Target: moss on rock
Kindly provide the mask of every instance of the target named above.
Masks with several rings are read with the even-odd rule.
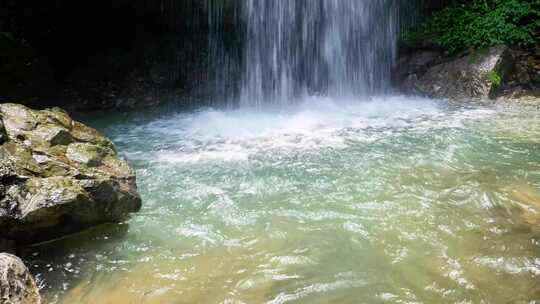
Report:
[[[127,162],[118,158],[113,143],[94,129],[72,120],[67,113],[57,108],[38,111],[16,104],[0,104],[0,122],[5,126],[4,141],[0,146],[0,178],[2,182],[0,189],[0,238],[25,243],[41,241],[72,233],[93,225],[105,222],[118,221],[128,213],[138,211],[142,205],[137,189],[135,174]]]

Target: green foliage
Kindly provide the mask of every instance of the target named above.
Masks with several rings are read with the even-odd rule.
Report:
[[[493,84],[495,88],[499,88],[502,84],[502,78],[500,74],[498,72],[494,71],[490,71],[487,75],[488,80]]]
[[[540,73],[535,74],[532,78],[532,81],[537,84],[540,84]]]
[[[429,42],[438,45],[453,53],[469,48],[480,49],[503,43],[525,47],[536,45],[540,42],[540,0],[468,0],[451,5],[437,12],[406,34],[405,39],[408,43]]]
[[[0,39],[5,39],[14,40],[13,35],[11,33],[7,32],[1,32],[0,30]]]

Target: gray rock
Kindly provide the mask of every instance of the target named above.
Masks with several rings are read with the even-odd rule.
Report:
[[[84,164],[84,165],[92,167],[96,167],[100,165],[102,160],[108,153],[105,149],[99,146],[89,143],[71,143],[67,148],[66,157],[72,161]]]
[[[437,50],[429,49],[422,49],[406,47],[402,47],[399,51],[399,55],[392,72],[392,82],[395,88],[404,93],[415,93],[412,89],[419,76],[424,75],[431,66],[438,64],[442,62],[443,54]]]
[[[62,126],[49,124],[41,124],[31,133],[35,141],[39,142],[44,145],[50,146],[61,145],[67,145],[73,142],[73,138],[70,133],[69,130]]]
[[[0,179],[2,183],[0,189],[0,238],[16,241],[18,245],[48,240],[78,231],[96,224],[119,221],[129,213],[138,211],[142,205],[137,189],[135,174],[127,162],[119,158],[111,141],[95,130],[71,119],[67,113],[59,109],[36,111],[17,104],[0,104],[0,114],[6,122],[6,141],[0,145]]]
[[[59,125],[69,130],[71,130],[73,126],[73,121],[67,112],[60,108],[56,107],[54,108],[40,111],[40,112],[42,116],[42,121],[46,121],[47,123]]]
[[[74,121],[73,124],[73,128],[71,129],[71,133],[75,140],[79,142],[85,142],[92,143],[99,146],[103,146],[115,150],[114,144],[107,138],[102,135],[96,130],[85,125],[81,123]]]
[[[3,121],[2,116],[0,116],[0,144],[2,144],[7,140],[7,136]]]
[[[0,303],[11,304],[40,304],[41,302],[39,290],[33,277],[30,273],[28,269],[20,259],[12,254],[0,253]]]
[[[32,130],[36,127],[37,123],[37,119],[29,109],[24,106],[16,104],[0,104],[0,115],[2,115],[5,129],[7,134],[9,138],[15,138],[19,136],[19,135],[24,136],[24,131]]]
[[[12,159],[10,158],[9,153],[4,147],[0,147],[0,180],[2,183],[2,185],[7,184],[9,180],[16,176],[17,176],[15,163],[14,163]]]
[[[483,51],[477,51],[466,54],[453,60],[431,66],[424,74],[420,73],[413,77],[411,76],[406,79],[404,83],[408,91],[428,96],[434,98],[467,99],[485,99],[495,97],[505,77],[512,65],[512,59],[508,47],[503,45],[499,45]]]

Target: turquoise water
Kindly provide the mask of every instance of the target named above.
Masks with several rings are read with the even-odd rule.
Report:
[[[292,108],[265,111],[205,109],[181,112],[164,109],[153,114],[113,115],[103,116],[87,121],[112,138],[121,154],[137,168],[139,188],[145,204],[142,211],[123,224],[103,226],[64,240],[30,248],[26,254],[38,279],[47,303],[502,303],[540,303],[540,109],[522,106],[482,105],[456,106],[448,103],[400,97],[383,97],[367,101],[340,102],[314,97]]]

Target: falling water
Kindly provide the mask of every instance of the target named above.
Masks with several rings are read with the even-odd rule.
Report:
[[[421,6],[418,0],[365,0],[248,0],[242,1],[220,0],[205,0],[205,7],[207,11],[209,35],[208,43],[209,77],[209,96],[214,96],[215,104],[220,105],[226,102],[230,104],[258,108],[264,105],[290,105],[313,95],[337,98],[363,97],[389,92],[392,65],[396,56],[397,43],[402,25],[414,22],[416,9]]]
[[[418,11],[427,0],[194,0],[142,0],[135,5],[141,11],[160,16],[160,25],[165,33],[158,52],[152,48],[145,52],[145,59],[152,68],[151,74],[157,97],[164,93],[159,89],[172,87],[176,89],[180,86],[184,94],[220,106],[225,103],[257,108],[269,104],[279,105],[296,104],[312,95],[336,98],[347,97],[363,97],[388,92],[391,69],[395,58],[397,41],[403,24],[413,23]]]
[[[248,0],[242,2],[242,18],[246,25],[246,39],[244,59],[244,68],[241,81],[241,104],[245,106],[258,106],[262,103],[287,104],[296,97],[304,95],[327,95],[335,97],[365,95],[384,92],[388,88],[390,71],[395,54],[397,36],[399,32],[397,0],[373,1],[343,0]]]

